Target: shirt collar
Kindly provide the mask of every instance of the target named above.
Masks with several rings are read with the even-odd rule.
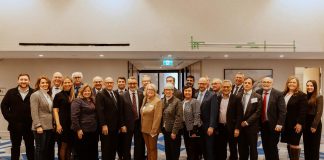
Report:
[[[29,86],[24,92],[21,88],[21,87],[18,86],[18,91],[24,93],[28,93],[29,91]]]
[[[246,92],[243,93],[249,95],[252,93],[252,88],[250,91]]]

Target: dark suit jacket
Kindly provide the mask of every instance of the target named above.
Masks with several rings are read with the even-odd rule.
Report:
[[[244,92],[244,88],[242,84],[241,88],[239,88],[239,89],[236,93],[237,96],[240,97],[242,96]],[[236,85],[233,85],[231,93],[234,94],[234,91],[236,87]]]
[[[121,97],[121,104],[122,112],[123,116],[121,120],[121,126],[125,126],[128,128],[126,129],[132,131],[134,130],[135,122],[135,118],[134,113],[132,107],[132,102],[129,91],[126,91]],[[138,120],[142,120],[141,119],[140,115],[141,117],[140,110],[142,105],[143,99],[144,97],[142,92],[138,90],[137,92],[138,96],[138,108],[137,112],[139,115]]]
[[[281,125],[283,126],[285,121],[286,115],[286,106],[284,98],[281,92],[273,88],[272,87],[269,97],[267,112],[266,111],[268,119],[271,128],[274,130],[276,125]],[[259,90],[255,91],[262,96],[263,92],[263,89],[259,89]],[[263,104],[263,98],[261,98],[261,104]]]
[[[120,106],[120,97],[117,93],[113,92],[116,98],[117,102],[115,104],[113,97],[111,97],[106,88],[96,95],[96,108],[98,116],[99,122],[99,126],[107,125],[109,131],[117,132],[121,126],[120,122],[120,118],[121,120],[123,116],[122,114],[122,110]]]
[[[219,111],[219,106],[217,102],[217,95],[215,95],[211,92],[210,91],[206,91],[205,95],[200,106],[201,114],[201,119],[203,123],[203,129],[206,130],[210,127],[214,128],[215,130],[217,127],[217,122]],[[198,97],[199,91],[197,91],[195,96]]]
[[[18,87],[17,87],[9,90],[8,90],[1,103],[1,111],[4,117],[8,122],[8,130],[11,131],[19,131],[26,130],[26,129],[30,130],[32,125],[31,111],[30,106],[30,97],[34,90],[31,88],[29,88],[29,91],[27,95],[24,100],[22,98],[18,90]]]
[[[255,92],[253,91],[251,94],[250,99],[249,99],[245,113],[244,112],[242,121],[247,121],[248,125],[249,124],[247,127],[244,128],[247,128],[246,131],[251,132],[258,132],[258,129],[261,112],[262,106],[261,100],[261,96]],[[255,98],[257,99],[257,102],[253,103],[250,101]]]
[[[289,100],[287,104],[287,112],[286,116],[285,125],[286,129],[291,130],[293,130],[294,126],[298,123],[302,125],[306,124],[305,123],[305,119],[307,110],[307,96],[305,93],[301,92],[296,92],[298,93],[293,94]]]
[[[235,95],[231,94],[229,100],[227,108],[226,117],[226,122],[227,126],[230,131],[234,131],[234,129],[240,129],[241,124],[240,124],[243,117],[243,109],[240,97],[238,97]],[[219,95],[218,98],[218,105],[220,106],[223,97],[221,96],[223,95]],[[216,120],[219,121],[219,118]],[[235,132],[231,132],[229,133],[233,133]]]

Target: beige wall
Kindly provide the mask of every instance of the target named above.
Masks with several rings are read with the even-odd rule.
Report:
[[[42,75],[46,75],[51,78],[53,73],[57,71],[61,72],[65,75],[71,76],[71,73],[75,71],[81,71],[84,77],[84,81],[92,85],[92,78],[97,75],[101,76],[104,78],[108,76],[112,77],[116,80],[118,76],[123,76],[127,77],[127,60],[97,60],[65,59],[31,59],[17,60],[14,59],[10,60],[0,60],[0,73],[1,77],[0,82],[0,88],[4,87],[8,89],[16,87],[17,83],[17,78],[18,74],[24,72],[30,74],[32,83],[32,87],[38,76]],[[3,118],[2,114],[0,117],[0,134],[2,131],[6,131],[7,123]],[[2,100],[3,96],[0,96],[0,101]],[[115,86],[116,89],[116,83]]]
[[[324,67],[324,60],[228,60],[202,60],[202,75],[207,75],[212,78],[219,78],[224,79],[224,69],[273,69],[274,87],[283,91],[286,80],[289,75],[294,75],[295,67]],[[323,83],[323,76],[322,81]]]

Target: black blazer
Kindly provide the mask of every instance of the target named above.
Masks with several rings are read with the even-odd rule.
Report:
[[[203,123],[202,127],[203,127],[204,130],[206,130],[210,127],[217,129],[217,122],[219,111],[219,106],[217,102],[217,95],[216,95],[211,92],[207,90],[200,106],[201,114],[200,116]],[[199,91],[197,91],[195,96],[198,97]]]
[[[234,131],[234,129],[239,129],[241,128],[241,124],[240,124],[243,117],[243,109],[240,97],[238,97],[235,95],[231,94],[229,100],[227,108],[226,117],[226,124],[228,128],[230,131]],[[218,101],[219,109],[223,97],[221,96],[223,95],[219,95],[218,97]],[[219,123],[219,118],[217,120]]]
[[[281,92],[273,88],[272,87],[269,97],[267,112],[268,121],[270,125],[270,127],[274,130],[276,126],[277,125],[281,125],[283,126],[285,121],[286,115],[286,106],[284,98]],[[261,95],[261,104],[263,104],[263,100],[262,96],[263,92],[263,89],[260,89],[256,91],[256,92]],[[262,112],[262,109],[261,110]]]
[[[247,107],[245,113],[243,108],[243,117],[242,122],[246,120],[249,125],[246,127],[246,131],[251,132],[258,132],[259,126],[259,122],[262,108],[261,97],[260,95],[253,91],[252,92],[250,98],[248,102]],[[252,99],[255,99],[256,97],[257,101],[253,103],[252,104]]]
[[[18,87],[8,90],[1,103],[1,111],[4,117],[8,122],[8,130],[11,131],[23,131],[27,129],[30,130],[32,125],[31,111],[30,104],[30,97],[34,90],[31,88],[29,88],[29,91],[27,95],[24,100],[22,98],[18,90]]]
[[[240,97],[243,95],[244,91],[244,89],[243,84],[239,89],[236,94],[239,98]],[[231,88],[233,88],[231,92],[233,94],[234,94],[234,90],[236,87],[236,85],[232,85],[234,86]]]
[[[110,95],[107,90],[108,89],[103,89],[101,92],[97,93],[96,98],[96,108],[99,121],[99,126],[107,125],[110,133],[110,131],[117,132],[121,126],[120,121],[121,120],[123,116],[122,114],[122,110],[120,106],[120,96],[115,92],[113,92],[116,98],[117,102],[115,103],[114,99]]]
[[[133,131],[135,126],[135,117],[132,108],[132,103],[131,99],[129,91],[127,91],[121,96],[121,100],[122,116],[123,114],[121,121],[121,126],[126,126],[128,131]],[[138,90],[137,92],[138,96],[138,108],[137,112],[139,116],[138,118],[139,122],[141,119],[140,115],[141,117],[140,111],[142,104],[144,96],[142,92]]]
[[[292,95],[287,104],[287,112],[286,116],[285,125],[286,129],[293,129],[297,123],[301,124],[304,128],[306,114],[307,110],[307,104],[308,106],[307,99],[307,95],[304,93],[299,91],[299,92],[296,93]]]

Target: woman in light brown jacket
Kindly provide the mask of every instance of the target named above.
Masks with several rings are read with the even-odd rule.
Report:
[[[156,92],[157,92],[156,86],[153,84],[148,84],[144,92],[144,97],[145,95],[141,109],[141,113],[142,131],[144,140],[147,148],[148,160],[157,160],[157,143],[158,135],[160,132],[160,127],[162,115],[162,103]]]

